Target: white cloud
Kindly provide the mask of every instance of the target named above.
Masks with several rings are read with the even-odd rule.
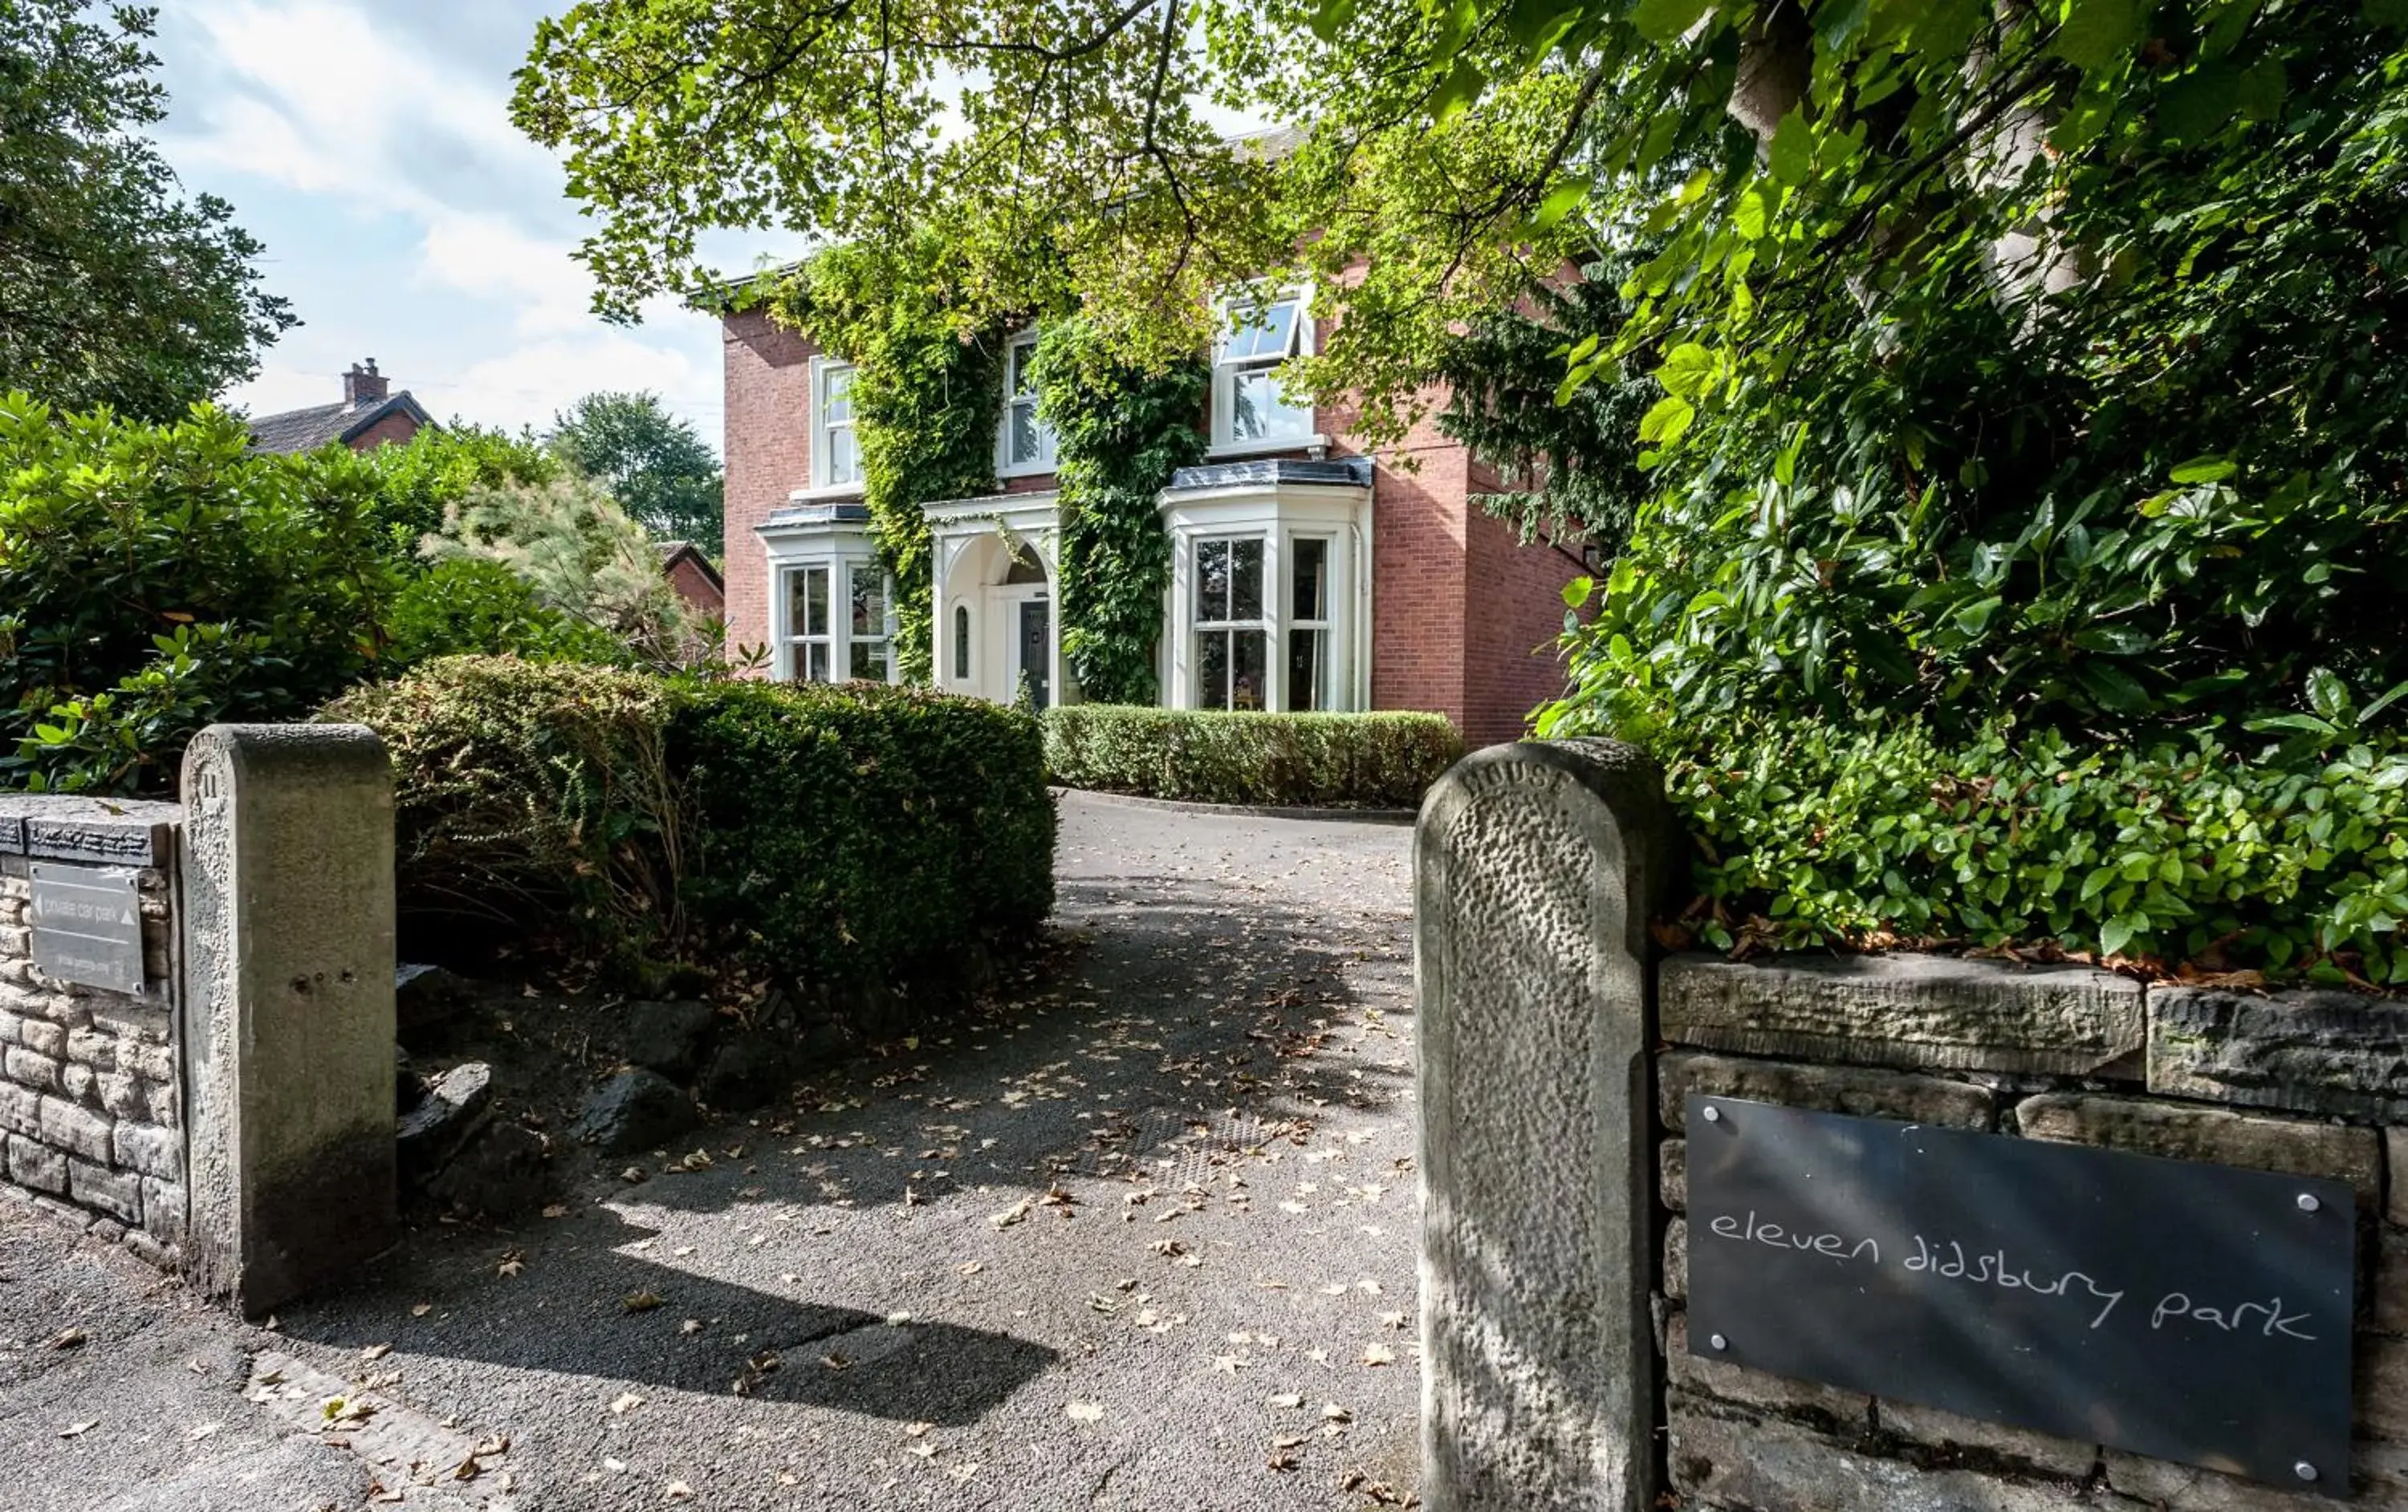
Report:
[[[436,414],[492,424],[542,423],[582,393],[604,388],[652,388],[717,444],[722,408],[716,333],[709,320],[663,300],[649,306],[644,328],[608,327],[589,313],[592,278],[572,256],[583,224],[563,193],[560,167],[509,122],[510,49],[530,34],[544,0],[511,0],[471,17],[379,10],[370,0],[188,0],[163,17],[162,45],[175,98],[162,145],[194,186],[230,190],[244,213],[280,221],[265,272],[271,288],[293,295],[306,324],[272,349],[260,376],[225,397],[257,414],[334,401],[350,361],[382,352],[384,372]]]

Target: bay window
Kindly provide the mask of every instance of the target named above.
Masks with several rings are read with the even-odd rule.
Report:
[[[830,613],[830,566],[812,565],[791,569],[784,575],[787,586],[788,676],[795,680],[817,682],[835,681]]]
[[[848,567],[850,612],[847,676],[857,680],[890,681],[891,660],[890,649],[891,637],[888,578],[882,563],[856,563]]]
[[[1199,539],[1196,544],[1194,629],[1197,675],[1197,707],[1258,710],[1267,706],[1268,627],[1265,620],[1265,541],[1259,537]]]
[[[1288,542],[1287,563],[1289,585],[1284,706],[1289,711],[1322,711],[1331,707],[1330,672],[1332,627],[1329,588],[1331,540],[1326,537],[1295,536]]]

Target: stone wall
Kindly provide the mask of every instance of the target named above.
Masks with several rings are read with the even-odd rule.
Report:
[[[2334,1500],[1692,1357],[1686,1348],[1684,1097],[1692,1091],[1854,1115],[1892,1118],[2344,1181],[2358,1192],[2360,1226],[2355,1448],[2349,1505],[2408,1510],[2408,1185],[2391,1186],[2392,1161],[2408,1162],[2408,1005],[2332,992],[2258,996],[2190,988],[2151,988],[2099,971],[1926,957],[1800,958],[1761,965],[1681,955],[1658,968],[1657,1188],[1666,1215],[1657,1312],[1667,1424],[1666,1474],[1681,1505],[1696,1508],[2018,1511],[2075,1506],[2193,1512],[2309,1512]]]
[[[170,805],[0,795],[0,1135],[5,1135],[5,1191],[108,1239],[119,1239],[154,1264],[176,1265],[187,1223],[184,1118],[175,1033],[175,990],[178,979],[175,853],[181,811]],[[34,963],[31,874],[43,863],[88,864],[133,874],[138,894],[146,988],[136,994],[53,981]]]

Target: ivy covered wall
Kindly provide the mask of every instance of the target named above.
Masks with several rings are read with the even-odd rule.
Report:
[[[933,501],[985,495],[998,490],[995,443],[1001,407],[1003,332],[968,322],[949,299],[941,280],[910,276],[910,262],[847,246],[821,253],[783,283],[771,304],[775,318],[813,336],[824,349],[854,364],[852,396],[872,536],[896,584],[896,662],[906,681],[925,682],[931,676],[932,535],[921,506]]]
[[[896,584],[896,662],[907,681],[930,679],[934,551],[924,504],[997,493],[996,437],[1001,415],[1007,327],[966,317],[945,272],[947,249],[934,241],[907,251],[842,247],[824,251],[778,283],[768,301],[773,317],[853,365],[852,398],[872,535]],[[1149,368],[1112,355],[1092,323],[1070,313],[1036,321],[1043,329],[1036,367],[1041,415],[1057,432],[1061,580],[1056,586],[1065,661],[1082,695],[1091,702],[1153,704],[1158,696],[1156,659],[1171,554],[1157,499],[1175,470],[1201,460],[1210,367],[1197,358]]]
[[[1160,518],[1158,496],[1175,470],[1201,461],[1206,444],[1200,429],[1211,370],[1198,360],[1181,361],[1152,371],[1113,358],[1093,324],[1074,317],[1049,325],[1040,339],[1037,362],[1040,415],[1055,428],[1062,525],[1059,606],[1063,656],[1086,700],[1096,703],[1152,705],[1159,699],[1156,653],[1170,568],[1170,545]]]

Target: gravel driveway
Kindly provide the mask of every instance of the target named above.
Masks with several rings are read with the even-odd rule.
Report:
[[[1409,840],[1406,826],[1198,814],[1073,793],[1063,800],[1057,950],[985,1017],[894,1045],[812,1087],[795,1114],[724,1124],[638,1163],[640,1181],[598,1178],[547,1217],[507,1229],[429,1226],[345,1290],[285,1310],[274,1331],[236,1324],[38,1214],[0,1202],[0,1501],[34,1512],[422,1506],[570,1512],[589,1507],[1285,1509],[1401,1505],[1413,1492],[1416,1432]]]

